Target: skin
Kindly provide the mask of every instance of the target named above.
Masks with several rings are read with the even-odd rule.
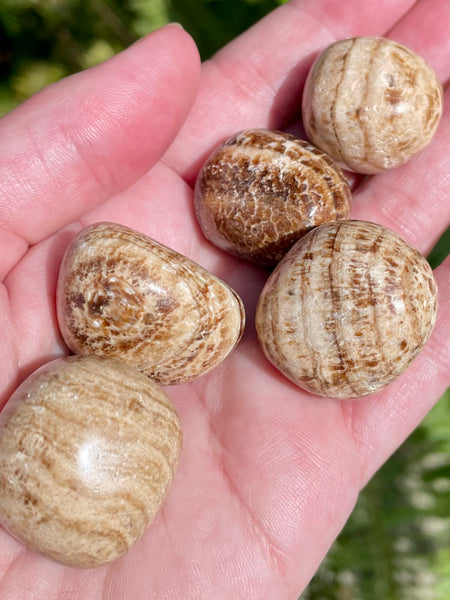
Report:
[[[246,333],[237,350],[217,369],[196,381],[167,389],[184,423],[184,446],[179,469],[163,510],[128,555],[107,567],[86,571],[65,568],[28,551],[6,533],[0,531],[0,597],[9,600],[40,600],[207,599],[292,600],[304,589],[353,508],[360,489],[424,417],[448,385],[449,309],[448,262],[435,271],[440,288],[440,311],[435,331],[411,369],[382,393],[361,400],[342,402],[303,393],[270,366],[257,346],[253,323],[255,303],[268,273],[220,252],[205,240],[194,220],[191,187],[201,163],[216,144],[240,129],[251,127],[284,128],[295,133],[302,132],[295,119],[305,75],[317,52],[336,39],[352,35],[386,35],[412,48],[432,65],[445,86],[448,69],[446,48],[448,13],[447,0],[346,0],[299,0],[283,5],[201,67],[192,40],[177,26],[159,30],[106,63],[49,87],[4,118],[0,125],[2,189],[0,197],[0,391],[2,403],[29,372],[50,359],[68,353],[58,333],[55,317],[55,289],[59,262],[70,237],[83,226],[99,220],[111,220],[133,227],[192,258],[232,285],[245,301],[248,318]],[[426,254],[449,222],[448,187],[448,91],[445,115],[432,144],[407,165],[364,181],[352,177],[355,197],[351,217],[375,221],[389,227]]]

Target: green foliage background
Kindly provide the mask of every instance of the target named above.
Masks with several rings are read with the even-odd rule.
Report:
[[[425,420],[364,489],[350,519],[301,599],[308,600],[448,600],[450,593],[449,511],[450,507],[450,440],[450,392],[447,392]],[[194,36],[203,59],[210,57],[215,51],[285,0],[0,0],[0,115],[6,113],[39,89],[65,76],[96,64],[112,56],[149,31],[171,21],[178,21]],[[448,229],[429,257],[434,267],[449,253],[450,235]]]

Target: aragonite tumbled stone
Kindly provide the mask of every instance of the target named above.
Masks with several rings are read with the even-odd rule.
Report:
[[[424,257],[393,232],[377,224],[361,221],[340,221],[315,228],[298,241],[278,265],[267,281],[260,296],[256,313],[256,327],[259,341],[268,360],[299,387],[318,395],[343,399],[360,397],[380,390],[393,381],[407,369],[429,337],[435,323],[438,303],[437,286],[430,266]]]
[[[163,386],[189,381],[206,373],[223,361],[237,345],[243,333],[245,318],[243,303],[236,292],[224,282],[185,256],[128,227],[108,222],[94,224],[80,231],[68,246],[60,268],[57,291],[57,309],[59,325],[65,342],[74,353],[82,355],[90,354],[121,359],[131,364]]]
[[[436,130],[442,111],[443,99],[442,88],[433,70],[422,58],[406,47],[392,40],[376,37],[356,37],[338,41],[323,51],[313,64],[304,87],[302,108],[304,128],[309,139],[347,170],[370,174],[382,172],[405,163],[430,142]]]
[[[215,245],[231,254],[265,266],[274,266],[300,237],[314,227],[327,222],[348,218],[350,213],[351,195],[347,180],[339,167],[326,155],[311,144],[284,132],[261,129],[249,129],[236,134],[215,149],[205,163],[198,176],[195,188],[195,209],[197,218],[204,234]]]
[[[31,549],[66,565],[85,568],[100,566],[117,558],[126,552],[157,513],[169,488],[180,454],[182,439],[180,421],[168,397],[158,385],[129,365],[109,358],[91,356],[61,358],[47,364],[24,381],[11,397],[0,416],[0,523],[14,536]]]

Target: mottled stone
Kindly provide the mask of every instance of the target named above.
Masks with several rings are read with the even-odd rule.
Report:
[[[242,131],[226,141],[213,152],[199,173],[195,189],[195,208],[198,221],[206,237],[220,248],[236,256],[264,265],[275,265],[298,239],[312,228],[323,223],[349,217],[351,196],[348,184],[340,168],[323,153],[310,144],[285,133],[259,129]]]
[[[442,113],[443,97],[442,88],[433,70],[423,59],[407,48],[391,40],[374,37],[358,37],[337,41],[319,55],[309,72],[303,94],[303,122],[308,138],[346,169],[361,173],[378,173],[405,163],[431,141]]]
[[[159,383],[168,385],[190,380],[205,373],[223,361],[239,341],[244,327],[244,310],[241,300],[232,289],[205,269],[178,253],[131,229],[111,223],[98,223],[80,232],[68,247],[61,266],[57,295],[58,320],[64,340],[74,353],[100,355],[119,358],[131,363]]]
[[[268,360],[297,385],[315,394],[338,398],[352,398],[369,394],[383,388],[406,370],[429,337],[435,322],[437,309],[437,288],[430,265],[421,254],[389,230],[373,223],[358,221],[342,221],[318,227],[299,240],[270,276],[260,296],[256,314],[256,327],[261,346]]]
[[[0,416],[0,523],[14,536],[30,548],[66,565],[87,568],[100,566],[124,554],[141,534],[157,512],[169,487],[180,455],[182,435],[179,419],[169,399],[157,384],[129,365],[112,359],[93,357],[64,357],[47,364],[25,380],[11,397]]]

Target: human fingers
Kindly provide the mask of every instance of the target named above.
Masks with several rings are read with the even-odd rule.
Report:
[[[180,27],[168,26],[151,34],[122,53],[98,66],[63,80],[37,94],[3,119],[0,123],[0,154],[2,181],[0,196],[0,239],[7,245],[0,248],[0,272],[3,276],[25,251],[28,245],[38,242],[138,179],[160,158],[178,131],[188,112],[196,92],[200,66],[197,50],[192,40]]]
[[[439,287],[439,310],[437,320],[432,335],[411,367],[398,379],[383,391],[360,402],[347,403],[344,407],[346,422],[358,449],[361,472],[361,487],[365,484],[375,472],[414,429],[441,396],[450,383],[450,261],[449,257],[434,271]]]
[[[191,183],[203,161],[212,148],[226,137],[241,129],[252,127],[283,128],[300,106],[302,89],[307,72],[316,54],[337,39],[355,35],[382,35],[410,9],[414,2],[410,0],[399,0],[395,3],[388,0],[353,0],[337,3],[332,0],[293,0],[274,11],[220,51],[209,61],[203,65],[200,90],[193,108],[180,134],[166,156],[166,162]]]
[[[248,330],[251,326],[256,301],[265,277],[256,268],[231,258],[208,243],[198,228],[192,208],[192,189],[167,166],[159,164],[131,187],[83,216],[75,229],[102,220],[119,222],[136,229],[188,256],[227,281],[243,298],[247,306]],[[389,227],[423,252],[427,252],[441,230],[448,222],[448,183],[447,162],[449,138],[449,119],[444,117],[433,143],[411,162],[389,174],[379,175],[355,193],[352,214],[354,218],[371,220]],[[8,290],[18,334],[21,339],[19,365],[32,365],[43,353],[50,356],[60,350],[54,315],[53,297],[59,263],[64,247],[75,230],[73,228],[39,244],[20,262],[7,279]]]
[[[67,350],[61,340],[55,315],[55,291],[59,268],[62,256],[70,240],[81,228],[98,221],[113,221],[131,227],[180,252],[207,268],[242,292],[240,281],[244,280],[255,301],[259,285],[255,285],[255,277],[258,283],[262,276],[257,268],[237,261],[211,245],[203,236],[196,222],[192,205],[192,189],[177,175],[162,164],[158,164],[132,186],[81,217],[74,223],[32,247],[11,271],[5,279],[10,307],[9,321],[15,324],[11,335],[15,344],[20,378],[47,360],[54,358]]]
[[[450,174],[448,168],[448,163],[450,156],[450,97],[447,89],[444,99],[444,113],[437,131],[430,145],[403,166],[369,178],[361,187],[355,190],[352,214],[354,218],[375,221],[392,229],[425,254],[429,252],[450,221],[450,207],[448,201],[450,186]],[[447,47],[450,6],[446,1],[436,0],[422,0],[387,34],[416,51],[431,65],[444,83],[448,77],[450,58]],[[427,35],[417,35],[417,31],[424,31]]]
[[[449,61],[448,42],[450,31],[450,4],[445,0],[418,0],[404,16],[386,33],[387,37],[395,40],[413,50],[425,59],[433,68],[441,82],[445,85],[449,77]]]
[[[429,252],[450,222],[450,207],[448,201],[450,186],[450,174],[448,170],[448,162],[450,155],[450,94],[447,89],[444,101],[444,115],[432,143],[409,162],[399,168],[374,176],[355,191],[353,197],[352,218],[374,221],[393,230],[424,254]]]

